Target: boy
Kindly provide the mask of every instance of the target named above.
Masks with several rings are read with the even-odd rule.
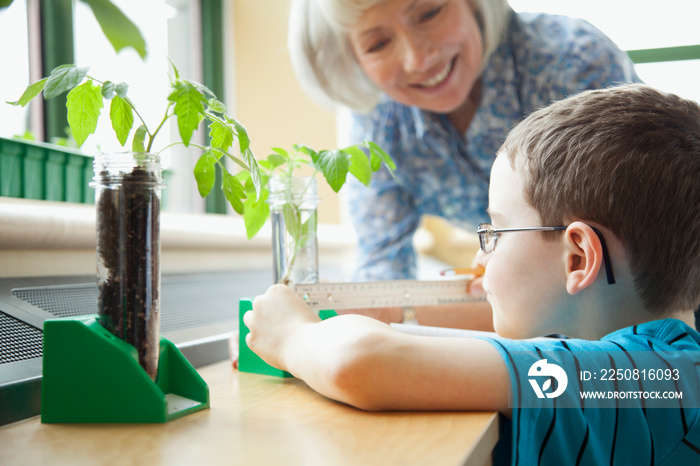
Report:
[[[501,338],[455,339],[404,335],[377,321],[357,315],[345,315],[322,321],[287,287],[276,285],[254,301],[253,310],[245,315],[249,347],[269,363],[292,373],[326,396],[365,410],[499,410],[507,419],[496,456],[517,464],[700,464],[700,404],[697,399],[700,334],[688,325],[700,298],[700,107],[696,103],[637,84],[578,94],[532,114],[508,135],[492,168],[489,196],[490,223],[479,226],[481,248],[479,259],[486,269],[483,285],[493,309],[494,327]],[[584,400],[583,391],[603,388],[610,400]],[[563,340],[518,340],[556,333],[571,337]]]

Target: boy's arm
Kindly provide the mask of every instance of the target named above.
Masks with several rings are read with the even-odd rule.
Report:
[[[438,338],[408,335],[397,331],[377,320],[357,315],[347,315],[321,321],[311,309],[286,286],[274,285],[263,295],[255,299],[252,310],[243,317],[250,331],[247,340],[249,347],[271,365],[288,371],[325,396],[367,410],[497,410],[509,415],[508,400],[509,378],[506,366],[496,349],[486,341],[460,338]]]

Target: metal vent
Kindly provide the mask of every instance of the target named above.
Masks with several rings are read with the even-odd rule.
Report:
[[[239,274],[230,274],[224,273],[175,276],[164,277],[161,284],[161,332],[167,332],[237,320],[238,316],[238,302],[241,297],[252,297],[265,291],[269,272],[263,274],[252,272],[243,277]],[[24,288],[16,288],[11,291],[15,296],[57,317],[71,317],[96,314],[97,292],[96,284],[67,285]]]
[[[69,286],[65,285],[48,287],[27,288],[13,289],[12,292],[15,296],[57,317],[75,317],[97,313],[97,290],[95,284],[78,284]]]
[[[3,364],[42,357],[43,335],[42,331],[16,319],[0,311],[0,364]]]

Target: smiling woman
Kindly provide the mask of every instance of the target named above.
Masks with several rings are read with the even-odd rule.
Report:
[[[359,241],[356,279],[395,279],[416,277],[416,254],[412,241],[423,215],[434,215],[472,232],[486,217],[488,178],[495,154],[508,131],[531,112],[579,91],[639,80],[628,57],[606,36],[586,21],[559,16],[513,12],[507,0],[396,0],[380,1],[326,0],[292,0],[289,23],[289,51],[298,78],[309,93],[329,105],[352,110],[351,122],[340,129],[344,141],[372,140],[379,143],[397,163],[396,178],[381,170],[373,179],[369,190],[363,190],[355,183],[349,183],[347,200]]]
[[[445,113],[460,132],[465,130],[476,108],[470,105],[467,96],[471,93],[480,72],[483,55],[483,43],[475,10],[471,5],[461,0],[437,2],[407,3],[402,0],[393,0],[370,7],[362,13],[358,21],[349,27],[349,39],[357,61],[368,77],[385,94],[404,105],[415,106],[438,113]]]

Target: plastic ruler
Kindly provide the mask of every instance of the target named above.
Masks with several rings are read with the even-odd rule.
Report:
[[[456,278],[432,281],[416,280],[396,280],[365,282],[349,282],[301,284],[294,285],[294,290],[314,311],[352,309],[417,306],[447,304],[483,301],[483,298],[475,298],[467,294],[467,284],[470,278]]]

